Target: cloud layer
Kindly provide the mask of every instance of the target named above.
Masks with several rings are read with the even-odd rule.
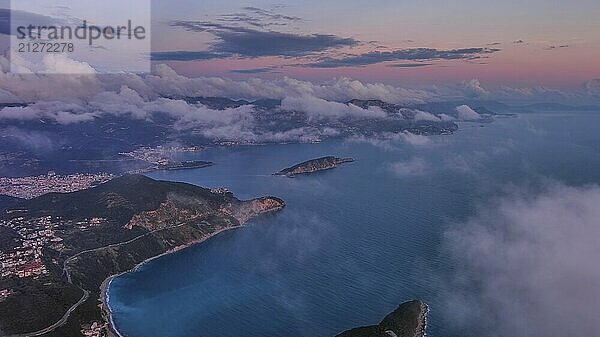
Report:
[[[227,57],[234,55],[245,57],[280,56],[291,57],[297,57],[325,51],[331,49],[358,45],[358,41],[351,38],[344,38],[329,34],[307,34],[307,35],[256,29],[211,22],[178,20],[171,22],[171,26],[181,28],[193,32],[209,32],[218,39],[211,46],[209,52],[216,57]],[[154,59],[166,60],[167,53],[154,53]],[[200,59],[206,59],[208,54],[199,53]],[[188,58],[194,54],[187,54]]]
[[[458,118],[461,120],[470,121],[477,120],[481,119],[481,115],[475,111],[470,107],[466,105],[462,105],[455,108],[458,113]]]
[[[541,194],[532,196],[526,193],[516,193],[480,211],[478,215],[448,234],[449,246],[454,256],[464,268],[457,271],[462,276],[458,285],[453,291],[455,301],[451,304],[453,315],[461,311],[467,313],[465,318],[488,325],[486,331],[493,331],[495,336],[545,336],[549,337],[580,336],[599,336],[600,332],[596,314],[600,296],[600,274],[595,257],[600,255],[600,246],[597,239],[600,235],[600,186],[576,188],[556,184]],[[475,280],[470,280],[463,275],[470,275]]]
[[[358,55],[341,58],[325,58],[317,62],[309,64],[306,66],[320,68],[331,68],[346,67],[363,66],[392,61],[412,61],[474,59],[480,58],[487,54],[490,54],[499,51],[499,49],[481,48],[471,48],[444,50],[429,48],[415,48],[383,52],[379,51],[370,52]]]
[[[428,173],[429,167],[427,163],[422,158],[416,157],[405,161],[396,162],[389,165],[388,168],[390,172],[399,177],[415,176],[419,176],[424,175]]]
[[[142,76],[134,74],[112,74],[64,75],[0,73],[0,96],[8,103],[29,103],[25,105],[0,107],[0,121],[11,122],[31,121],[35,123],[48,121],[63,125],[83,123],[105,118],[120,118],[125,124],[129,120],[168,123],[175,136],[193,137],[196,141],[250,143],[281,142],[314,142],[349,131],[348,125],[358,120],[371,125],[390,119],[404,123],[404,116],[388,112],[377,106],[363,107],[348,103],[342,103],[354,98],[379,98],[387,101],[422,102],[427,96],[427,92],[398,88],[381,84],[367,84],[343,78],[326,84],[319,84],[287,78],[271,81],[255,79],[247,81],[236,81],[220,78],[189,78],[179,75],[166,65],[159,65],[154,73]],[[194,100],[199,97],[280,98],[267,103],[268,108],[242,101],[238,104],[210,107]],[[58,66],[70,69],[77,69],[90,66],[49,56],[47,61],[34,66],[45,68]],[[416,143],[424,141],[415,135],[403,134],[399,136]],[[0,64],[4,67],[8,64],[0,58]]]
[[[371,119],[385,118],[388,114],[378,107],[369,107],[368,109],[364,109],[352,104],[347,104],[329,101],[311,96],[304,96],[302,97],[288,97],[283,100],[281,106],[283,110],[304,112],[311,118],[317,119],[340,118],[348,118]]]

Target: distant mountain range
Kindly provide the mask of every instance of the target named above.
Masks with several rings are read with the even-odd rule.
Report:
[[[597,111],[597,106],[570,106],[558,104],[532,104],[521,106],[512,106],[495,101],[454,101],[409,105],[392,104],[379,100],[362,100],[356,99],[341,103],[324,101],[312,102],[300,102],[301,107],[296,107],[277,99],[265,99],[253,101],[216,97],[168,97],[164,107],[173,109],[178,113],[163,111],[158,107],[148,116],[140,117],[128,112],[104,114],[75,122],[63,122],[43,117],[36,119],[0,119],[0,176],[15,176],[45,174],[49,169],[59,173],[94,172],[122,173],[144,169],[149,164],[130,158],[123,158],[117,153],[133,151],[142,147],[153,147],[170,143],[195,146],[314,142],[332,138],[342,138],[355,136],[374,137],[383,133],[409,132],[422,135],[451,134],[459,128],[454,120],[460,119],[456,109],[459,105],[467,105],[482,117],[479,122],[490,122],[495,115],[534,112],[554,112]],[[26,108],[28,104],[5,104],[0,107]],[[329,115],[330,110],[337,110],[337,114]],[[351,114],[361,109],[357,117]]]
[[[15,176],[44,174],[51,169],[62,174],[78,172],[98,172],[121,173],[143,169],[148,164],[131,158],[123,158],[117,153],[133,151],[142,147],[153,147],[169,143],[200,146],[207,145],[221,145],[316,142],[330,138],[356,136],[370,136],[385,132],[408,132],[424,135],[448,134],[457,130],[458,126],[452,121],[417,118],[414,109],[378,101],[353,100],[344,104],[334,103],[334,108],[352,111],[377,106],[384,112],[364,110],[361,116],[319,116],[316,111],[308,107],[302,110],[284,109],[281,100],[264,99],[256,101],[236,100],[219,97],[172,97],[193,108],[198,107],[197,111],[180,116],[158,111],[144,118],[138,118],[129,113],[100,114],[88,120],[61,122],[45,117],[30,120],[18,119],[0,119],[0,131],[3,135],[0,142],[0,176]],[[327,114],[329,109],[327,104],[319,113]],[[27,104],[16,104],[11,106],[27,107]]]

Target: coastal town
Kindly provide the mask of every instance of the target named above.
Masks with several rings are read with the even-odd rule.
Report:
[[[120,155],[151,164],[144,168],[127,171],[127,174],[142,174],[158,170],[173,170],[192,169],[208,167],[213,165],[213,163],[204,161],[194,160],[181,160],[181,156],[186,153],[195,153],[203,150],[203,148],[199,146],[172,146],[162,145],[153,148],[143,147],[131,152],[122,152],[118,154]]]
[[[60,233],[63,228],[75,228],[82,230],[102,225],[106,219],[98,218],[75,222],[66,221],[58,217],[47,216],[39,218],[27,219],[23,217],[18,217],[8,220],[0,220],[0,231],[3,235],[0,253],[0,277],[35,278],[48,274],[48,270],[43,261],[44,248],[48,247],[60,252],[65,249]],[[0,300],[8,297],[12,291],[8,289],[0,289]],[[54,259],[52,263],[59,264]]]
[[[172,164],[172,157],[185,153],[194,153],[202,151],[204,149],[199,146],[171,146],[161,145],[153,148],[143,147],[131,152],[121,152],[119,155],[139,160],[160,166],[166,166]]]
[[[0,195],[8,196],[25,199],[31,199],[49,193],[67,193],[86,189],[101,184],[115,177],[114,175],[106,173],[98,173],[94,174],[82,173],[67,175],[60,175],[52,171],[44,175],[13,178],[5,177],[0,177]]]
[[[48,272],[42,261],[43,247],[48,244],[55,245],[59,245],[62,240],[60,237],[56,236],[55,231],[59,224],[49,216],[48,217],[26,220],[21,217],[6,221],[0,219],[0,226],[7,235],[4,239],[5,248],[11,248],[0,252],[0,276],[5,277],[15,276],[20,278],[29,277],[35,277],[46,274]]]
[[[12,295],[19,296],[19,289],[12,287],[24,281],[35,282],[42,284],[47,284],[52,281],[50,268],[61,268],[62,262],[49,256],[44,256],[47,249],[62,252],[69,248],[65,245],[63,237],[66,232],[70,230],[84,231],[105,225],[107,220],[103,218],[94,218],[75,221],[65,220],[60,217],[48,216],[33,218],[18,216],[0,220],[0,276],[2,280],[14,280],[10,282],[0,282],[0,303],[10,299]],[[99,337],[103,335],[105,324],[95,322],[82,325],[80,331],[83,336],[90,337]],[[6,210],[7,214],[18,214],[24,210],[18,209]]]
[[[36,282],[48,282],[45,278],[50,273],[46,265],[48,263],[60,266],[59,261],[44,256],[44,249],[49,248],[59,251],[66,250],[61,235],[61,231],[66,228],[76,228],[81,231],[97,226],[101,226],[107,220],[100,218],[94,218],[76,222],[66,221],[59,217],[46,216],[38,218],[29,219],[18,217],[7,220],[0,220],[0,233],[2,237],[0,243],[0,277],[6,280],[10,278],[36,280]],[[102,337],[102,324],[94,323],[81,326],[81,334],[87,337]],[[8,284],[0,285],[0,302],[7,300],[12,295],[18,292]]]

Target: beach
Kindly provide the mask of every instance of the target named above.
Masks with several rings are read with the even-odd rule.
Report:
[[[196,245],[201,244],[214,237],[224,232],[240,228],[246,226],[243,224],[238,226],[234,226],[222,229],[210,234],[203,238],[175,248],[164,253],[143,261],[131,269],[109,277],[102,282],[100,289],[100,296],[99,300],[101,303],[101,311],[102,309],[104,319],[107,323],[107,329],[108,337],[124,337],[118,330],[114,321],[110,307],[110,286],[113,280],[118,277],[128,273],[137,271],[138,269],[154,260],[158,259],[164,256],[169,255],[193,246]]]

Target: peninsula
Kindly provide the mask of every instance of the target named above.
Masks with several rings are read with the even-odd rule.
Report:
[[[170,163],[166,165],[160,166],[158,167],[167,170],[180,170],[191,169],[204,168],[209,167],[214,165],[214,163],[205,161],[181,161],[183,162]]]
[[[426,318],[428,310],[428,306],[423,302],[418,300],[414,300],[402,304],[394,311],[386,316],[379,324],[375,325],[355,328],[344,332],[335,337],[424,337],[426,330]]]
[[[0,336],[26,337],[39,335],[50,336],[106,336],[110,330],[108,309],[103,302],[101,287],[108,278],[133,269],[149,260],[204,241],[219,233],[242,226],[249,220],[260,215],[278,211],[285,207],[284,201],[275,197],[265,197],[244,201],[235,198],[232,193],[221,189],[211,190],[189,184],[154,180],[141,175],[129,175],[113,179],[96,187],[69,193],[51,193],[29,200],[18,200],[0,214],[0,228],[5,238],[0,251],[0,262],[2,277],[0,281]]]
[[[274,175],[290,177],[291,178],[297,175],[303,174],[307,174],[321,171],[333,169],[344,163],[354,162],[355,160],[352,158],[340,158],[332,156],[327,156],[321,158],[310,160],[293,166],[282,170],[274,174]]]

